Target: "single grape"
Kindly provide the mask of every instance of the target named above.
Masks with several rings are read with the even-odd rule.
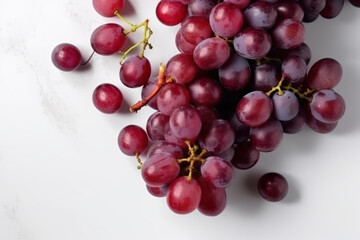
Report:
[[[178,24],[183,21],[187,14],[187,6],[184,4],[178,1],[160,0],[156,8],[156,15],[159,20],[164,24],[169,26],[173,26]]]
[[[225,208],[226,207],[227,197],[226,192],[224,188],[219,188],[211,186],[203,177],[199,177],[197,180],[200,186],[201,190],[201,199],[198,208],[198,210],[202,213],[207,216],[216,216],[220,214]]]
[[[202,129],[204,129],[208,127],[214,120],[219,118],[219,114],[215,108],[213,108],[205,106],[197,106],[196,108],[200,116],[202,124]]]
[[[281,67],[283,76],[288,80],[289,80],[292,85],[300,85],[304,80],[307,73],[307,65],[305,61],[301,57],[297,56],[288,56],[283,60],[282,65]]]
[[[168,61],[166,65],[165,74],[167,77],[171,77],[175,82],[181,84],[185,84],[191,82],[195,77],[199,71],[199,69],[193,58],[191,54],[185,54],[181,53],[174,56]]]
[[[191,212],[195,210],[199,205],[201,198],[201,189],[199,183],[195,179],[189,180],[184,176],[178,178],[171,183],[168,189],[167,196],[167,203],[170,209],[176,213],[181,214],[186,214]]]
[[[92,98],[93,103],[96,108],[100,111],[104,113],[109,113],[107,114],[113,113],[120,109],[123,103],[123,96],[120,90],[115,86],[109,83],[105,83],[96,87],[93,93]]]
[[[178,176],[180,171],[180,167],[175,156],[169,153],[163,153],[159,154],[156,154],[149,157],[144,163],[141,168],[141,172],[143,179],[147,185],[157,187],[166,186],[170,184]]]
[[[266,30],[250,27],[249,27],[240,31],[235,37],[233,41],[234,48],[237,53],[242,56],[249,59],[260,59],[266,56],[270,49],[272,44],[272,41],[270,36]]]
[[[127,38],[123,31],[124,31],[123,27],[117,24],[112,23],[108,23],[100,26],[94,30],[92,34],[90,39],[93,50],[97,53],[101,55],[110,55],[119,52],[124,46],[126,42]]]
[[[250,81],[251,75],[250,65],[246,59],[235,53],[231,53],[226,63],[221,66],[218,71],[221,84],[227,89],[231,91],[238,91],[246,87]]]
[[[221,86],[216,80],[206,77],[200,77],[191,82],[188,86],[188,88],[191,98],[192,103],[197,106],[203,105],[202,106],[214,107],[219,104],[220,100],[221,102],[223,92]]]
[[[117,11],[121,11],[123,8],[125,4],[125,0],[92,0],[93,6],[96,11],[101,15],[105,17],[113,17],[116,10]]]
[[[209,18],[210,25],[213,32],[219,36],[226,38],[233,37],[239,32],[243,25],[244,20],[243,15],[240,9],[235,5],[231,3],[223,2],[217,4],[211,11]]]
[[[290,49],[295,48],[301,45],[301,44],[304,40],[305,36],[305,28],[303,24],[299,21],[294,19],[284,19],[275,25],[272,32],[272,38],[274,41],[274,45],[277,47],[284,49]]]
[[[165,114],[170,116],[174,109],[180,106],[184,105],[188,105],[190,102],[190,94],[188,90],[185,85],[174,83],[169,83],[162,87],[158,94],[157,99],[157,106],[160,111]]]
[[[338,16],[342,10],[344,5],[345,0],[326,0],[326,4],[324,8],[320,13],[321,16],[325,18],[330,19],[334,18]]]
[[[199,137],[199,143],[202,148],[204,148],[210,152],[218,154],[223,152],[227,150],[227,149],[231,147],[235,140],[235,133],[229,122],[225,120],[221,119],[216,119],[204,129],[201,133]]]
[[[327,89],[331,89],[335,87],[340,81],[342,77],[342,68],[340,64],[335,60],[331,58],[324,58],[319,60],[312,65],[310,69],[307,77],[306,80],[309,87],[314,88],[318,90]]]
[[[277,16],[277,21],[279,21],[290,18],[300,21],[302,21],[304,16],[304,11],[299,3],[295,1],[283,1],[276,4]]]
[[[146,57],[132,56],[131,56],[127,58],[126,59],[121,66],[119,75],[120,77],[121,82],[126,86],[132,88],[143,86],[147,82],[150,77],[151,73],[151,65],[149,61]]]
[[[269,172],[271,173],[264,174],[258,181],[258,191],[261,196],[265,199],[272,202],[276,202],[281,200],[284,199],[288,192],[288,184],[286,179],[281,174],[273,172]]]
[[[212,32],[209,21],[207,18],[198,16],[191,16],[182,22],[180,30],[182,35],[187,42],[191,44],[196,45],[200,43],[202,41],[212,36]]]
[[[270,117],[273,110],[273,105],[272,101],[266,94],[261,91],[252,91],[244,96],[239,102],[236,108],[236,112],[238,120],[247,126],[255,127],[260,125],[266,122]]]
[[[149,193],[154,196],[157,197],[165,197],[167,193],[168,187],[168,186],[155,187],[153,186],[146,185],[146,187]]]
[[[155,112],[148,118],[146,126],[146,130],[148,135],[151,140],[165,140],[164,136],[165,132],[165,126],[166,124],[169,120],[169,116],[166,115],[160,112]]]
[[[246,141],[239,144],[235,147],[235,151],[232,159],[231,160],[232,165],[236,168],[239,169],[245,170],[246,169],[252,168],[258,161],[260,157],[260,153],[256,148],[251,142],[252,141]]]
[[[268,29],[272,27],[275,23],[277,16],[277,12],[273,4],[266,1],[264,1],[260,0],[253,3],[244,11],[244,15],[247,22],[251,27],[258,28]]]
[[[274,115],[278,120],[283,121],[288,121],[292,119],[298,114],[299,110],[299,102],[295,94],[290,91],[285,90],[280,96],[279,92],[278,92],[273,95],[272,98],[274,108]]]
[[[217,4],[217,0],[193,0],[189,2],[188,7],[188,15],[191,16],[200,16],[206,18],[208,18],[213,7]]]
[[[353,6],[358,7],[360,8],[360,0],[349,0],[349,1]]]
[[[312,115],[318,120],[324,123],[334,123],[338,121],[344,114],[345,110],[345,102],[343,98],[337,93],[332,90],[321,90],[315,93],[310,104],[310,110]]]
[[[193,53],[194,61],[201,69],[208,70],[214,69],[218,68],[226,62],[229,57],[230,53],[230,48],[228,44],[224,39],[215,37],[211,37],[204,40],[197,45]]]
[[[82,62],[82,57],[80,52],[78,48],[75,46],[71,44],[67,43],[63,43],[58,45],[53,49],[51,56],[52,61],[55,66],[59,69],[63,71],[72,71],[78,69]]]
[[[130,156],[134,156],[143,153],[146,149],[148,145],[148,137],[145,131],[140,126],[134,125],[128,125],[121,130],[118,136],[118,145],[121,151],[125,154]]]
[[[253,86],[254,90],[258,90],[260,91],[267,92],[271,90],[274,86],[277,86],[281,78],[281,72],[280,68],[278,64],[273,62],[267,62],[255,67],[254,71]]]
[[[205,162],[201,167],[201,174],[204,179],[210,184],[215,187],[218,187],[225,188],[229,186],[234,177],[234,170],[231,164],[227,161],[219,157],[215,156],[209,156],[211,157],[207,157]]]
[[[173,112],[172,112],[169,120],[170,128],[173,133],[177,138],[186,140],[191,139],[196,139],[199,134],[201,130],[202,124],[201,119],[199,114],[195,108],[189,105],[183,105],[173,110]]]
[[[281,142],[283,138],[283,132],[281,124],[279,121],[271,117],[268,121],[261,125],[257,127],[253,127],[250,132],[250,141],[255,145],[256,149],[262,152],[270,152],[274,150],[278,147]]]
[[[311,113],[310,109],[307,109],[306,112],[306,124],[307,124],[309,128],[318,133],[324,134],[332,132],[336,127],[338,124],[338,122],[329,123],[325,123],[320,121],[314,117]]]

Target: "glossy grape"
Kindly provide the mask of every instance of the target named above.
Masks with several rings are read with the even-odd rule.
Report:
[[[216,119],[204,129],[199,138],[199,143],[202,148],[204,148],[210,152],[217,153],[221,153],[225,151],[229,148],[231,147],[235,140],[235,133],[229,122],[225,120],[221,119]]]
[[[259,0],[261,1],[257,1],[252,4],[244,11],[244,15],[248,24],[252,27],[257,28],[269,29],[270,28],[274,25],[277,17],[277,12],[273,4],[265,1]]]
[[[169,120],[169,116],[166,115],[160,112],[155,112],[148,118],[146,126],[146,130],[148,135],[151,140],[165,140],[164,136],[165,132],[165,126]]]
[[[305,79],[305,77],[307,73],[307,65],[305,61],[301,57],[297,56],[288,56],[283,60],[282,65],[281,67],[283,76],[288,80],[289,80],[292,85],[300,85]]]
[[[172,112],[169,120],[170,128],[173,133],[177,138],[186,140],[195,139],[199,134],[201,130],[202,124],[202,122],[199,114],[195,108],[191,106],[187,105],[185,105],[177,108]]]
[[[318,120],[324,123],[334,123],[338,121],[344,114],[345,110],[345,102],[343,98],[337,93],[332,90],[322,90],[315,93],[310,104],[310,110],[312,115]]]
[[[205,162],[201,167],[201,174],[204,179],[210,184],[215,187],[219,187],[224,188],[229,186],[234,177],[234,170],[231,164],[227,161],[219,157],[215,156],[209,156],[211,157],[207,157]]]
[[[187,6],[179,1],[176,1],[160,0],[156,8],[156,15],[159,20],[164,24],[169,26],[173,26],[178,24],[183,21],[187,14]]]
[[[202,213],[207,216],[216,216],[220,214],[225,209],[227,201],[227,197],[226,192],[224,188],[219,188],[211,186],[203,177],[199,177],[197,180],[198,184],[199,183],[201,190],[201,199],[198,208],[198,210]]]
[[[174,109],[180,106],[189,104],[191,99],[190,94],[188,90],[185,85],[174,83],[169,83],[162,87],[158,94],[157,99],[157,106],[160,111],[165,114],[170,116]]]
[[[147,152],[147,156],[148,158],[153,155],[164,153],[168,153],[172,155],[177,159],[179,159],[183,158],[183,152],[181,147],[173,143],[170,143],[166,141],[156,141],[151,145]]]
[[[229,55],[229,57],[226,63],[221,66],[218,71],[221,84],[227,89],[231,91],[237,91],[242,89],[246,87],[250,81],[251,73],[250,66],[247,60],[239,55],[235,53]]]
[[[335,87],[340,81],[342,77],[342,68],[340,64],[335,60],[331,58],[325,58],[317,61],[312,65],[310,69],[307,77],[306,80],[309,87],[314,88],[318,90],[327,89],[331,89]]]
[[[275,25],[272,32],[272,38],[274,41],[274,45],[280,48],[285,49],[290,49],[295,48],[301,45],[305,38],[305,28],[303,24],[299,21],[294,19],[284,19]]]
[[[175,43],[178,50],[182,53],[188,54],[192,54],[196,46],[195,44],[192,44],[187,41],[186,41],[181,32],[181,30],[180,28],[177,32],[175,39]]]
[[[172,57],[167,63],[165,71],[165,75],[172,78],[176,83],[185,84],[191,82],[195,77],[199,71],[199,69],[196,64],[192,56],[193,55],[180,53]]]
[[[338,16],[342,10],[344,5],[345,0],[326,0],[326,4],[324,8],[320,13],[321,16],[325,18],[330,19],[334,18]]]
[[[123,8],[125,4],[125,0],[92,0],[92,3],[95,10],[101,15],[105,17],[113,17],[116,10],[117,11],[121,11]]]
[[[277,63],[271,62],[267,62],[265,63],[255,67],[254,71],[253,86],[255,90],[266,92],[270,91],[273,87],[277,86],[281,78],[281,73],[280,68]]]
[[[127,39],[127,36],[122,32],[124,31],[123,27],[117,24],[112,23],[108,23],[103,25],[102,25],[95,29],[92,34],[90,39],[93,50],[97,53],[103,55],[109,55],[120,52],[121,51],[125,44]]]
[[[148,145],[148,137],[145,131],[140,127],[136,125],[128,125],[121,130],[118,136],[118,145],[120,149],[123,153],[127,155],[132,156],[143,153],[146,149]]]
[[[249,27],[248,28],[241,30],[235,37],[233,42],[236,52],[240,55],[246,58],[251,59],[260,59],[266,56],[269,51],[271,47],[272,41],[270,36],[266,30]]]
[[[188,43],[196,45],[202,41],[212,36],[212,32],[209,21],[207,18],[198,16],[190,16],[181,24],[181,28],[180,29],[181,33],[184,38]]]
[[[188,12],[189,16],[199,16],[203,17],[208,18],[213,7],[217,4],[217,0],[193,0],[189,2],[188,7]]]
[[[212,10],[209,16],[209,20],[211,28],[216,35],[227,38],[235,36],[239,32],[243,25],[244,20],[243,19],[243,15],[239,8],[231,3],[222,2],[217,4]]]
[[[105,83],[100,85],[94,90],[92,97],[93,103],[96,108],[100,111],[108,114],[113,113],[120,109],[123,103],[123,96],[120,90],[115,86],[109,83]]]
[[[290,91],[284,90],[281,95],[279,93],[275,93],[272,98],[274,108],[274,115],[278,120],[283,121],[288,121],[292,119],[298,114],[299,110],[299,102],[295,94]]]
[[[304,11],[299,3],[295,1],[283,1],[276,4],[277,16],[277,21],[282,21],[280,20],[291,18],[300,21],[302,21],[304,16]]]
[[[155,187],[153,186],[146,185],[146,187],[149,193],[154,196],[157,197],[165,197],[167,193],[168,187],[168,186]]]
[[[193,56],[196,63],[201,69],[208,70],[214,69],[218,68],[226,62],[230,54],[230,50],[229,46],[225,40],[220,38],[215,37],[211,37],[204,40],[197,45],[194,51]]]
[[[274,202],[280,201],[285,198],[288,192],[288,184],[286,179],[281,174],[273,172],[272,172],[262,175],[258,181],[258,191],[261,196],[265,199],[269,201]]]
[[[146,57],[132,56],[131,56],[127,58],[121,66],[119,76],[120,74],[120,79],[123,84],[128,87],[133,88],[143,86],[148,80],[151,74],[151,65],[149,61]]]
[[[283,138],[283,132],[281,124],[279,121],[271,117],[268,121],[261,125],[257,127],[253,127],[250,132],[250,141],[255,145],[256,149],[262,152],[270,152],[274,150],[278,147],[281,142]]]
[[[166,198],[167,198],[167,203],[170,209],[176,213],[181,214],[187,214],[195,210],[199,205],[201,198],[201,188],[195,179],[189,180],[184,176],[178,178],[174,181],[173,181],[169,187]]]
[[[141,171],[142,176],[144,180],[147,185],[157,187],[166,186],[170,184],[178,175],[180,171],[180,167],[174,155],[167,153],[158,154],[152,155],[146,160],[142,166]]]
[[[188,85],[188,89],[190,94],[192,103],[197,106],[201,106],[200,105],[204,106],[213,107],[217,105],[218,105],[222,98],[222,94],[223,94],[221,86],[217,81],[207,77],[200,77],[193,81]]]
[[[252,141],[246,141],[239,144],[235,147],[235,151],[232,159],[231,160],[232,165],[236,168],[239,169],[243,169],[243,170],[251,168],[257,163],[260,157],[260,153],[256,148],[251,142]]]
[[[78,69],[82,62],[82,57],[80,52],[78,48],[75,46],[71,44],[67,43],[63,43],[58,45],[53,49],[51,56],[51,59],[54,65],[59,69],[63,71],[72,71]]]
[[[258,126],[266,122],[270,117],[273,110],[273,105],[272,101],[266,94],[261,91],[254,91],[245,95],[239,102],[236,109],[237,118],[244,124],[251,127]]]

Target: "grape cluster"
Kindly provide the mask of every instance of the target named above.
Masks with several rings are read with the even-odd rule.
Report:
[[[166,197],[169,208],[176,213],[185,214],[197,210],[206,215],[215,216],[221,213],[226,205],[226,189],[232,182],[236,169],[244,170],[253,167],[258,162],[261,152],[273,152],[282,141],[284,134],[296,134],[306,126],[319,133],[327,133],[334,130],[345,111],[345,101],[334,89],[342,77],[342,67],[336,60],[329,58],[320,59],[310,66],[311,50],[305,42],[305,28],[302,22],[312,22],[319,17],[334,18],[341,12],[345,0],[223,0],[160,0],[155,10],[156,15],[163,24],[178,27],[175,41],[179,53],[160,66],[156,77],[151,76],[151,64],[144,54],[145,47],[153,48],[148,41],[152,33],[147,20],[136,26],[120,15],[125,0],[93,0],[93,6],[99,14],[108,17],[116,16],[132,27],[128,31],[118,24],[108,23],[96,28],[91,37],[91,45],[95,53],[106,55],[122,52],[119,78],[124,85],[130,88],[142,87],[141,100],[130,107],[130,111],[136,112],[146,105],[156,110],[148,119],[145,128],[135,125],[128,125],[121,130],[118,136],[118,146],[124,154],[136,157],[141,174],[149,193],[158,197]],[[258,192],[267,201],[281,201],[288,193],[288,184],[283,175],[272,171],[258,179]],[[101,112],[112,113],[119,109],[123,100],[121,92],[113,84],[103,83],[94,90],[93,103]],[[66,71],[75,70],[84,63],[78,49],[70,44],[61,44],[54,49],[52,56],[53,63],[60,69]],[[127,36],[141,27],[144,27],[144,38],[129,49],[123,50]],[[128,57],[129,52],[140,45],[143,49],[139,55]],[[360,1],[350,0],[353,5],[359,7]]]

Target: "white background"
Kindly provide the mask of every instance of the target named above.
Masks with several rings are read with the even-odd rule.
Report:
[[[121,85],[118,77],[119,65],[119,56],[104,57],[96,55],[86,70],[68,73],[61,72],[52,65],[50,58],[51,51],[58,43],[69,42],[77,45],[86,57],[92,52],[89,41],[92,30],[106,22],[117,22],[125,25],[115,18],[103,18],[94,11],[90,0],[34,0],[4,1],[0,3],[0,240],[86,240],[109,239],[285,239],[360,239],[359,147],[360,133],[360,57],[360,10],[346,4],[340,16],[332,20],[319,19],[314,23],[306,24],[306,41],[313,51],[313,61],[327,56],[337,59],[343,66],[343,81],[335,88],[346,100],[348,110],[335,131],[326,135],[317,134],[308,129],[296,135],[286,135],[282,144],[275,152],[262,154],[260,162],[250,171],[237,171],[235,181],[228,190],[228,205],[224,212],[216,217],[206,217],[195,211],[188,215],[176,215],[169,210],[164,199],[155,198],[147,192],[134,158],[124,156],[117,147],[117,134],[126,124],[137,124],[144,126],[147,118],[153,111],[147,107],[135,115],[127,112],[128,105],[140,99],[139,90],[130,90]],[[155,75],[159,62],[165,62],[177,52],[174,42],[176,27],[170,28],[159,23],[155,16],[156,0],[129,0],[122,14],[136,24],[148,17],[155,34],[151,39],[154,49],[146,52],[146,56],[151,60]],[[290,187],[288,195],[284,201],[277,203],[266,202],[257,195],[254,183],[260,175],[270,171],[276,171],[283,174],[288,180]],[[123,91],[126,103],[118,114],[106,115],[96,110],[91,101],[92,90],[103,82],[113,83]],[[135,34],[132,38],[135,42],[141,36]]]

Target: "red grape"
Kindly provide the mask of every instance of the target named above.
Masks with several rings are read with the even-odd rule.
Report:
[[[104,113],[113,113],[117,111],[121,106],[123,103],[123,96],[120,90],[115,86],[109,83],[105,83],[100,85],[94,90],[92,97],[93,102],[96,108],[100,111]]]
[[[78,48],[75,46],[71,44],[67,43],[63,43],[58,45],[57,45],[52,52],[51,57],[53,64],[59,69],[63,71],[71,71],[75,70],[81,65],[82,61],[82,57],[80,52]]]
[[[95,29],[92,34],[91,37],[91,45],[94,51],[99,54],[104,55],[110,55],[119,52],[124,46],[126,42],[127,37],[126,36],[123,32],[124,31],[123,27],[117,24],[112,23],[109,23],[102,25]]]

